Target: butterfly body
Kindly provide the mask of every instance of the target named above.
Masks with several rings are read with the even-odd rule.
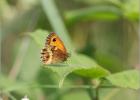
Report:
[[[52,32],[48,35],[48,36],[45,43],[45,47],[42,49],[41,54],[41,58],[43,63],[46,64],[53,64],[62,62],[67,60],[68,56],[67,50],[66,49],[62,41],[57,35],[56,33]]]

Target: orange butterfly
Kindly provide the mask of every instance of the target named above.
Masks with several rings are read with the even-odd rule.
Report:
[[[41,58],[43,63],[46,64],[53,64],[62,62],[67,60],[68,56],[67,50],[66,49],[63,43],[60,38],[59,38],[55,32],[51,32],[48,36],[45,43],[45,47],[41,50]]]

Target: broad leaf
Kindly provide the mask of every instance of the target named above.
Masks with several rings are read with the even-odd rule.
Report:
[[[48,36],[49,32],[47,31],[41,30],[37,30],[37,31],[30,34],[29,35],[34,39],[37,44],[38,44],[39,48],[42,48],[44,46],[46,37]]]
[[[130,71],[126,71],[115,74],[108,76],[107,77],[107,78],[113,85],[125,88],[139,89],[140,87],[140,72],[137,70],[128,70]]]
[[[71,57],[69,57],[69,59],[65,62],[60,64],[52,65],[43,65],[43,67],[50,69],[54,72],[57,73],[60,79],[59,81],[59,85],[60,87],[63,83],[63,79],[64,81],[65,77],[71,73],[75,73],[81,76],[87,77],[90,78],[96,78],[103,77],[109,74],[109,72],[97,64],[95,61],[84,55],[79,54],[72,52]],[[44,43],[44,41],[45,39],[48,34],[49,33],[44,31],[38,30],[40,31],[37,31],[31,34],[31,35],[38,44],[43,47]]]
[[[89,78],[98,78],[103,77],[109,74],[109,72],[98,65],[98,64],[88,57],[84,55],[78,54],[72,54],[74,55],[63,64],[52,65],[50,66],[46,65],[43,67],[51,69],[53,72],[57,73],[60,79],[59,81],[59,85],[60,87],[63,83],[63,79],[64,81],[65,77],[71,73],[75,73],[81,76]]]

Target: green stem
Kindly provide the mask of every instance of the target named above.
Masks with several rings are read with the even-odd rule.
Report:
[[[63,38],[64,43],[67,44],[66,47],[71,50],[72,47],[73,49],[70,38],[69,37],[68,32],[63,21],[63,19],[62,19],[56,4],[55,5],[55,0],[41,0],[41,3],[44,11],[46,15],[49,20],[51,25],[55,32],[57,32],[61,38],[62,40]]]
[[[83,81],[85,85],[87,85],[91,86],[91,88],[88,88],[86,89],[91,99],[92,100],[100,100],[98,98],[98,94],[97,96],[98,92],[97,89],[92,88],[92,86],[91,81],[92,80],[88,79],[83,78]]]
[[[99,87],[97,87],[95,91],[95,100],[99,100]]]

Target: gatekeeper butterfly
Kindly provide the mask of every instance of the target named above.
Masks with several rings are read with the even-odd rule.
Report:
[[[53,64],[62,62],[67,60],[68,56],[68,54],[66,49],[62,41],[55,32],[51,32],[46,39],[45,46],[41,51],[41,59],[44,64]]]

